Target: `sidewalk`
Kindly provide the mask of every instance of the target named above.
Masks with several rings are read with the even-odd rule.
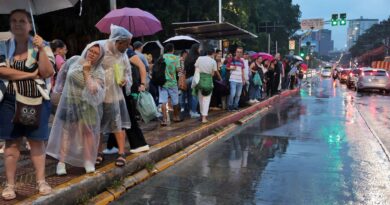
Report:
[[[190,119],[186,118],[183,122],[177,123],[173,123],[169,126],[165,127],[160,127],[159,122],[155,121],[141,125],[145,135],[146,140],[151,147],[151,150],[145,154],[128,154],[126,167],[118,168],[113,165],[115,155],[105,155],[104,165],[97,167],[97,173],[86,175],[84,169],[80,168],[67,166],[68,175],[64,176],[55,176],[55,170],[57,161],[47,156],[46,167],[47,182],[55,189],[53,194],[45,197],[39,197],[35,188],[35,178],[28,151],[23,151],[18,165],[17,180],[17,199],[10,201],[4,201],[0,198],[0,204],[30,203],[34,201],[39,204],[73,204],[80,198],[91,197],[103,191],[116,180],[132,174],[144,168],[148,164],[159,161],[177,152],[207,136],[214,131],[237,121],[246,116],[260,109],[268,106],[278,101],[283,97],[296,94],[297,90],[292,91],[286,91],[281,94],[251,106],[242,109],[238,112],[215,111],[211,111],[209,117],[209,123],[202,125],[199,119]],[[3,185],[5,181],[3,159],[0,163],[0,179]],[[129,150],[127,142],[127,150]]]

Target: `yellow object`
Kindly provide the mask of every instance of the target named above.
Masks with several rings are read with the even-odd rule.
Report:
[[[114,64],[114,74],[115,80],[118,85],[121,85],[123,80],[124,75],[124,71],[123,67],[118,64]]]

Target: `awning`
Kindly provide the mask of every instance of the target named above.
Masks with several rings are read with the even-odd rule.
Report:
[[[176,34],[179,35],[189,35],[197,39],[203,40],[204,39],[214,39],[214,40],[234,38],[257,38],[258,36],[250,32],[236,26],[227,22],[223,22],[225,23],[219,23],[203,25],[189,27],[179,28],[175,29]]]

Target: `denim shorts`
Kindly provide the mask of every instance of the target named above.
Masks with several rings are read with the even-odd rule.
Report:
[[[26,137],[33,140],[44,141],[48,140],[49,132],[49,120],[51,108],[51,104],[50,101],[44,100],[42,106],[40,116],[40,123],[38,128],[34,128],[27,126],[16,124],[12,122],[15,112],[15,95],[5,94],[4,98],[2,102],[0,102],[0,139],[8,140],[12,140],[16,139],[20,137]]]
[[[168,97],[172,98],[171,99],[172,105],[178,105],[179,101],[178,93],[179,94],[178,88],[176,85],[175,87],[169,88],[159,87],[159,103],[164,104],[168,102]]]

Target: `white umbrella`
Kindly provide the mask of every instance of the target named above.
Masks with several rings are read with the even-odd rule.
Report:
[[[74,6],[79,0],[0,0],[0,14],[9,14],[11,10],[20,9],[24,9],[28,11],[33,15],[33,14],[37,15],[46,13]],[[32,20],[33,27],[34,33],[36,33],[35,26],[35,24],[33,16],[31,16]]]
[[[143,53],[152,54],[153,58],[157,58],[161,55],[163,54],[164,48],[161,43],[161,42],[157,40],[158,41],[149,41],[143,44]]]
[[[189,36],[179,35],[180,36],[175,36],[170,38],[165,41],[164,40],[164,44],[169,43],[173,43],[175,47],[176,51],[177,50],[189,49],[192,45],[193,44],[200,43],[199,41]]]
[[[293,58],[299,61],[303,61],[302,57],[301,57],[297,55],[292,56],[295,57]]]

